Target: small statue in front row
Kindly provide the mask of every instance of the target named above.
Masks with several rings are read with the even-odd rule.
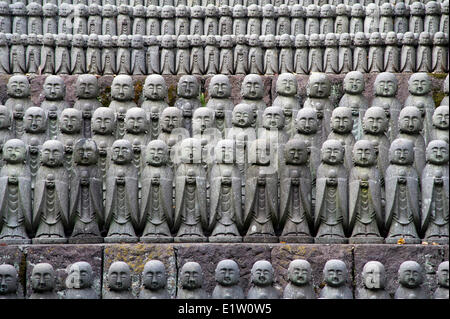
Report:
[[[233,260],[227,259],[225,260],[221,260],[217,265],[215,271],[215,279],[217,283],[213,291],[212,295],[212,299],[245,299],[243,289],[239,286],[240,272],[238,264]]]
[[[449,261],[443,261],[438,267],[437,274],[439,287],[436,290],[433,296],[433,299],[449,299]]]
[[[422,285],[424,280],[424,276],[422,267],[417,262],[413,261],[404,261],[400,266],[398,272],[399,287],[397,289],[394,296],[394,299],[430,299],[425,289]]]
[[[421,214],[421,224],[424,241],[445,244],[449,244],[449,167],[448,163],[449,159],[449,147],[448,143],[442,140],[433,140],[427,145],[426,154],[427,163],[421,174],[422,209]]]
[[[270,262],[265,260],[259,260],[253,264],[251,271],[251,281],[253,285],[249,290],[247,295],[247,299],[280,299],[282,295],[281,291],[274,286],[274,270]]]
[[[144,269],[142,275],[142,287],[139,294],[139,299],[171,299],[167,291],[166,286],[167,282],[166,271],[164,264],[158,260],[150,260],[144,265]]]
[[[18,287],[18,275],[17,271],[14,266],[7,264],[0,264],[0,300],[5,299],[18,299],[17,291]]]
[[[432,120],[433,128],[431,132],[431,137],[430,141],[432,140],[439,139],[447,141],[449,144],[449,126],[450,122],[449,115],[449,106],[441,104],[441,106],[437,107],[434,111]]]
[[[284,288],[283,299],[315,299],[315,293],[312,284],[312,271],[310,263],[306,260],[301,259],[297,259],[292,261],[289,265],[288,270],[288,275],[289,281],[288,285]]]
[[[32,271],[31,278],[32,293],[28,299],[59,299],[59,297],[54,290],[56,285],[56,275],[53,266],[47,263],[39,263],[34,266]]]
[[[93,282],[93,273],[91,265],[88,262],[82,261],[71,264],[68,271],[68,276],[66,279],[66,286],[68,289],[66,290],[64,298],[67,299],[100,299],[96,292],[92,286]]]
[[[385,173],[385,191],[386,195],[385,216],[385,226],[388,233],[385,242],[396,244],[400,239],[404,240],[406,244],[417,244],[421,242],[417,231],[420,225],[419,196],[419,180],[418,173],[413,165],[414,159],[414,145],[410,140],[402,139],[396,139],[391,144],[389,154],[390,164]]]
[[[116,261],[111,264],[108,270],[107,278],[107,282],[109,290],[104,291],[102,298],[105,299],[135,299],[135,298],[131,291],[131,285],[132,281],[131,274],[131,270],[128,264],[124,262],[120,261]]]
[[[207,299],[208,297],[206,291],[202,288],[203,284],[203,273],[200,264],[193,262],[188,262],[183,265],[180,271],[181,272],[180,277],[181,286],[179,290],[178,289],[177,299]]]
[[[357,290],[357,299],[391,299],[390,295],[385,289],[386,275],[385,268],[383,264],[377,261],[368,261],[364,266],[362,271],[362,275],[363,287]]]
[[[324,279],[326,286],[320,291],[319,299],[353,299],[353,295],[351,290],[347,285],[347,281],[349,280],[349,276],[346,264],[342,260],[332,259],[327,261],[325,265],[323,271]]]

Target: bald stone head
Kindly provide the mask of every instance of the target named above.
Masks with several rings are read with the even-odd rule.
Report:
[[[366,140],[358,140],[354,145],[352,155],[353,161],[355,166],[366,167],[372,166],[376,163],[377,159],[377,155],[376,150],[372,141]]]
[[[182,141],[180,145],[181,155],[181,161],[185,163],[200,163],[201,159],[201,151],[202,147],[201,144],[201,140],[196,138],[187,138]]]
[[[11,294],[16,293],[18,286],[18,274],[14,266],[7,264],[4,264],[0,265],[0,296],[3,295]],[[448,270],[448,266],[447,264],[447,268]]]
[[[164,141],[160,140],[154,140],[148,143],[146,150],[146,161],[149,165],[156,166],[160,166],[166,164],[168,160],[168,154],[169,156],[168,147],[167,145]]]
[[[24,115],[24,127],[26,132],[34,134],[44,133],[46,131],[47,127],[47,116],[44,110],[40,107],[38,107],[32,106],[27,109]]]
[[[177,87],[177,94],[179,97],[188,98],[194,98],[198,96],[199,95],[199,91],[200,85],[196,77],[192,75],[183,75],[179,80]]]
[[[442,105],[438,107],[437,107],[434,112],[433,114],[432,121],[434,127],[441,130],[448,130],[450,121],[449,116],[449,106],[447,105]]]
[[[59,100],[63,100],[65,96],[66,91],[66,87],[64,81],[60,76],[56,75],[50,75],[45,79],[44,86],[43,84],[45,98],[48,100],[54,101]]]
[[[270,262],[269,262],[265,260],[261,260],[256,262],[255,262],[251,270],[251,282],[257,286],[265,287],[268,286],[272,285],[274,280],[274,270]]]
[[[16,164],[24,162],[27,154],[27,149],[25,144],[22,140],[18,139],[11,139],[7,141],[6,141],[3,147],[2,154],[3,152],[3,158],[7,163]]]
[[[262,79],[259,75],[255,74],[250,74],[246,75],[242,83],[241,88],[241,94],[244,99],[248,99],[255,100],[262,99],[264,94],[264,85]]]
[[[196,109],[193,114],[192,121],[192,129],[194,134],[202,134],[204,133],[206,129],[212,128],[214,125],[215,114],[214,110],[208,107],[202,107]]]
[[[64,155],[64,145],[60,141],[56,140],[48,140],[42,145],[41,154],[41,161],[42,165],[49,167],[58,167],[63,165]]]
[[[381,72],[376,78],[374,84],[374,88],[375,94],[376,96],[389,97],[393,97],[397,94],[398,86],[398,82],[394,74],[389,72]]]
[[[117,261],[112,263],[109,268],[107,276],[108,286],[112,291],[128,291],[131,287],[131,270],[127,263],[121,261]]]
[[[167,282],[166,271],[164,264],[158,260],[150,260],[145,264],[144,269],[142,274],[143,280],[143,286],[147,289],[154,291],[162,289],[165,287]]]
[[[215,157],[217,162],[219,163],[230,164],[234,163],[235,157],[235,144],[234,140],[230,139],[223,139],[219,141],[218,141],[216,146],[215,149]]]
[[[419,134],[422,129],[423,125],[422,114],[418,108],[414,106],[405,106],[401,111],[399,115],[398,123],[400,132],[410,134]]]
[[[113,134],[115,128],[116,122],[115,113],[114,115],[114,110],[108,107],[98,107],[94,112],[92,116],[92,131],[96,134],[104,135],[108,135]]]
[[[418,95],[420,96],[425,95],[430,93],[431,89],[431,79],[426,72],[420,72],[418,73],[413,73],[410,77],[408,81],[408,88],[409,92],[413,95]]]
[[[285,124],[285,119],[283,111],[281,107],[275,106],[270,106],[272,107],[268,107],[264,110],[263,117],[263,127],[267,129],[271,129],[278,130],[283,128]]]
[[[29,81],[26,75],[12,75],[8,81],[7,86],[7,93],[9,97],[16,98],[28,98],[30,95],[30,91],[31,89]]]
[[[313,108],[303,108],[298,111],[296,119],[296,125],[297,131],[301,134],[314,134],[317,132],[318,128],[318,124],[317,111]]]
[[[150,100],[157,101],[163,101],[167,95],[168,89],[166,83],[164,79],[161,75],[155,74],[150,74],[152,75],[147,76],[144,84],[143,92],[145,97]]]
[[[313,73],[308,77],[307,90],[308,96],[314,98],[327,98],[330,96],[331,92],[331,83],[328,77],[325,73]]]
[[[283,73],[278,76],[278,78],[276,82],[276,91],[278,95],[285,96],[295,96],[297,93],[297,85],[298,85],[296,76],[294,74],[288,73]]]
[[[380,289],[384,289],[386,281],[386,277],[385,268],[383,264],[377,261],[369,261],[364,265],[362,273],[362,277],[365,288],[373,290]]]
[[[98,150],[96,142],[92,139],[87,139],[83,138],[78,140],[75,144],[73,148],[73,161],[78,165],[86,166],[93,165],[97,164],[98,156]]]
[[[235,106],[232,113],[232,122],[233,126],[242,127],[250,127],[254,120],[254,115],[253,110],[251,105],[243,103],[240,103]]]
[[[222,74],[218,74],[213,76],[210,81],[208,90],[211,98],[229,98],[231,95],[231,84],[227,76]]]
[[[58,120],[60,129],[62,133],[69,134],[76,134],[80,132],[82,127],[82,111],[79,110],[74,108],[67,108],[62,111]]]
[[[445,261],[441,263],[440,263],[438,267],[437,273],[438,281],[439,286],[444,287],[448,289],[449,287],[449,261]]]
[[[75,91],[77,98],[82,99],[96,99],[99,93],[99,90],[97,77],[91,74],[82,74],[77,77],[77,80],[75,86]]]
[[[119,139],[121,140],[117,140],[112,144],[111,149],[111,157],[112,161],[116,164],[123,165],[129,164],[130,163],[132,159],[133,151],[132,145],[129,141],[124,139]]]
[[[66,285],[68,288],[81,289],[86,289],[91,287],[93,283],[93,271],[91,266],[88,262],[80,261],[81,262],[76,262],[71,265],[68,272],[69,274],[66,280]]]
[[[55,272],[51,264],[45,263],[39,263],[34,266],[32,271],[31,280],[33,291],[41,293],[51,291],[55,288],[56,283]]]
[[[176,107],[166,107],[162,112],[160,118],[160,126],[162,131],[167,133],[171,133],[173,129],[181,127],[182,122],[182,111]]]
[[[306,260],[301,259],[297,259],[290,262],[288,269],[288,277],[290,282],[296,286],[303,286],[311,284],[312,280],[312,271],[311,264]]]
[[[435,165],[445,165],[449,160],[449,145],[446,141],[442,140],[433,140],[428,143],[426,150],[426,158],[427,162],[428,162]]]
[[[143,108],[137,107],[132,107],[126,112],[125,119],[125,125],[127,132],[128,132],[132,134],[139,134],[144,133],[147,131],[148,123],[146,115],[146,113]]]
[[[400,285],[409,288],[418,288],[423,282],[423,271],[421,265],[414,261],[404,261],[400,266],[398,273],[398,277]]]
[[[330,139],[325,141],[322,145],[321,152],[321,157],[323,162],[330,165],[337,165],[343,162],[344,156],[344,147],[342,143],[338,140]]]
[[[347,94],[351,94],[355,95],[358,94],[362,94],[365,88],[365,86],[364,75],[359,71],[352,71],[348,73],[347,73],[344,79],[344,83],[343,84],[344,90]]]
[[[363,122],[363,128],[364,132],[370,134],[379,135],[384,134],[388,127],[389,123],[388,119],[385,112],[383,108],[377,106],[373,106],[368,108],[364,115]]]
[[[181,269],[181,286],[185,289],[192,290],[197,289],[202,287],[203,283],[203,273],[200,264],[199,264],[195,262],[186,262]]]
[[[135,93],[134,89],[133,80],[131,76],[122,74],[116,76],[113,80],[111,86],[111,96],[113,100],[121,101],[122,102],[129,101],[133,100]]]
[[[353,123],[352,110],[351,108],[342,106],[343,107],[338,107],[333,110],[331,118],[331,127],[332,131],[339,134],[343,134],[350,133],[353,127]]]
[[[410,140],[402,138],[396,138],[391,144],[389,151],[389,159],[391,164],[402,165],[412,165],[414,161],[414,144]]]
[[[240,273],[239,266],[235,261],[230,259],[226,259],[219,262],[216,267],[215,272],[215,279],[219,285],[226,286],[231,286],[239,284]]]
[[[324,280],[328,286],[335,287],[340,287],[345,285],[348,279],[348,272],[346,264],[342,260],[332,259],[327,261],[324,267],[323,272],[324,276]]]
[[[297,165],[301,165],[307,163],[309,156],[310,152],[308,146],[304,140],[298,139],[290,139],[285,145],[284,152],[286,164]]]
[[[0,130],[3,129],[7,129],[10,127],[11,123],[11,114],[9,110],[6,106],[2,105],[0,105]]]

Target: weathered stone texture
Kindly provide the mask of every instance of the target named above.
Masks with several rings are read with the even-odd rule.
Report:
[[[17,294],[20,298],[24,298],[25,286],[26,281],[24,276],[26,269],[25,261],[26,262],[23,246],[6,246],[0,245],[0,265],[4,264],[8,264],[14,266],[18,274],[19,278],[19,282]]]

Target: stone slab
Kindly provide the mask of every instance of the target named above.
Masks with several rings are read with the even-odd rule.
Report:
[[[361,287],[362,283],[361,273],[365,263],[372,260],[381,262],[385,266],[386,274],[386,290],[393,296],[398,286],[398,270],[401,264],[405,261],[411,260],[419,263],[423,267],[425,278],[424,284],[427,288],[431,296],[437,287],[436,271],[438,266],[444,259],[444,249],[448,250],[448,246],[430,245],[385,245],[355,245],[354,253],[355,267],[354,269],[356,276],[355,280],[357,287]]]
[[[32,293],[31,286],[31,276],[34,265],[41,263],[50,263],[53,267],[57,275],[56,292],[62,298],[66,289],[65,282],[68,274],[67,272],[71,264],[80,261],[86,261],[92,266],[93,274],[93,287],[99,297],[101,294],[101,282],[103,246],[99,245],[69,245],[31,245],[26,248],[26,295],[27,299]]]
[[[167,288],[170,296],[173,297],[176,295],[176,283],[177,269],[174,249],[172,244],[113,244],[109,245],[105,245],[104,251],[103,270],[103,284],[102,288],[104,292],[108,290],[107,283],[107,276],[108,270],[111,264],[116,261],[122,261],[126,263],[130,266],[132,273],[132,294],[137,297],[141,288],[142,278],[142,273],[146,262],[153,259],[159,260],[165,264],[167,276]]]
[[[8,264],[14,266],[18,274],[19,282],[17,294],[19,298],[24,298],[25,286],[26,280],[25,276],[26,266],[26,261],[24,251],[24,246],[0,245],[0,265],[4,264]]]

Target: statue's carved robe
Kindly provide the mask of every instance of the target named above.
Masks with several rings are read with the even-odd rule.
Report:
[[[273,75],[278,74],[279,67],[278,54],[278,50],[275,46],[275,48],[269,48],[265,50],[264,57],[264,74],[267,75]]]
[[[41,61],[41,47],[38,45],[28,45],[26,51],[26,70],[28,73],[32,73],[34,74],[39,72],[39,68]],[[0,53],[1,55],[1,50]],[[69,69],[70,71],[70,66]]]
[[[204,61],[205,69],[205,74],[218,74],[218,69],[220,61],[220,50],[215,46],[210,45],[206,45],[205,49],[204,50],[204,55],[205,63]]]
[[[70,74],[71,70],[70,59],[70,52],[68,47],[64,46],[57,46],[55,50],[55,74]]]
[[[190,74],[195,75],[200,75],[204,74],[204,51],[202,46],[192,46],[191,49],[189,63],[189,70]]]
[[[367,50],[365,47],[361,46],[357,46],[354,48],[353,55],[353,70],[363,72],[361,73],[366,73],[368,69],[368,55]]]
[[[387,33],[393,31],[394,31],[394,22],[392,17],[390,16],[382,16],[380,17],[379,26],[379,32],[382,33]]]
[[[161,53],[161,60],[160,64],[161,68],[161,74],[166,75],[176,74],[175,71],[175,54],[173,49],[171,48],[162,48]]]
[[[160,54],[160,50],[158,45],[150,45],[147,50],[145,59],[146,59],[147,74],[149,75],[154,74],[160,74],[160,65],[161,59]]]
[[[309,73],[316,72],[323,72],[323,52],[322,48],[318,47],[312,47],[309,49],[308,62],[308,67]]]
[[[134,17],[133,21],[132,30],[132,34],[135,35],[139,34],[140,35],[146,35],[146,23],[145,18],[141,17]]]
[[[148,18],[147,21],[146,25],[146,29],[147,35],[154,35],[156,36],[161,35],[161,27],[160,22],[158,18]]]
[[[58,19],[58,33],[72,34],[72,24],[71,19],[74,17],[71,15],[69,16],[59,16]]]
[[[86,55],[84,50],[83,47],[78,47],[72,46],[71,49],[71,59],[70,57],[71,65],[71,70],[72,74],[85,74],[86,72]],[[42,53],[41,56],[43,57]]]
[[[298,48],[295,50],[294,59],[294,63],[295,73],[298,74],[307,74],[309,73],[308,66],[309,65],[308,60],[309,51],[308,48],[304,47],[305,48]]]
[[[432,72],[432,50],[431,46],[427,45],[419,45],[417,49],[417,53],[416,70],[418,72]]]
[[[93,74],[95,75],[99,75],[103,72],[101,72],[102,68],[101,61],[101,52],[100,48],[96,47],[88,47],[86,51],[86,69],[87,73]]]
[[[422,16],[412,15],[411,15],[409,19],[409,31],[415,33],[419,33],[419,34],[424,31],[424,20]]]
[[[116,74],[116,53],[114,49],[110,48],[102,48],[101,56],[102,64],[101,62],[103,76],[104,75],[112,75]]]
[[[10,72],[10,50],[8,46],[9,45],[1,45],[0,48],[0,74],[9,74]],[[40,63],[40,58],[37,64],[39,65]],[[40,54],[40,50],[39,48],[39,52]]]
[[[358,32],[364,32],[364,18],[360,17],[354,17],[352,16],[350,20],[350,29],[349,27],[350,32],[355,34]]]
[[[349,17],[346,15],[338,15],[335,20],[334,27],[335,33],[340,34],[345,33],[349,33],[350,28],[349,30],[350,24]]]
[[[416,48],[412,45],[403,45],[401,52],[401,59],[400,68],[401,72],[406,73],[414,73],[416,69]]]
[[[131,20],[129,16],[124,14],[119,14],[117,17],[117,30],[118,36],[123,35],[130,35],[132,30],[131,31],[132,27]]]
[[[338,73],[338,51],[337,47],[327,47],[324,52],[323,65],[323,71],[326,73]]]
[[[116,62],[117,70],[117,74],[121,74],[130,75],[131,73],[131,53],[129,47],[119,47],[117,50]]]
[[[250,35],[252,34],[261,35],[261,19],[259,18],[254,18],[250,17],[249,19],[248,17],[247,28],[247,34]]]
[[[189,19],[190,18],[184,17],[177,17],[175,23],[175,32],[176,36],[183,35],[189,35],[190,30]]]
[[[294,71],[294,67],[293,63],[294,59],[293,54],[293,50],[290,48],[281,48],[279,54],[279,74],[284,73],[293,73]]]
[[[102,33],[102,18],[100,15],[96,16],[91,15],[88,17],[87,24],[87,30],[89,35],[94,34],[101,35]]]
[[[9,59],[10,70],[12,74],[20,73],[21,74],[25,74],[26,70],[25,55],[25,49],[23,45],[19,45],[13,44],[12,46],[11,44]],[[51,55],[53,59],[52,63],[54,63],[54,53],[53,49],[51,49]],[[44,45],[40,52],[44,51],[45,46]],[[54,64],[51,66],[53,67]],[[42,57],[42,52],[41,55]]]
[[[204,35],[204,25],[203,18],[192,18],[191,16],[190,25],[190,35]]]
[[[264,57],[263,51],[261,47],[251,47],[249,48],[248,61],[248,70],[249,74],[257,74],[261,75],[264,74],[264,68],[263,70],[264,65],[263,60],[263,55]]]
[[[177,50],[175,62],[175,71],[177,75],[183,75],[190,74],[190,69],[189,71],[190,63],[190,52],[189,48],[178,48]]]
[[[437,15],[425,15],[424,24],[424,31],[433,34],[439,31],[440,23],[440,19],[441,15],[439,14]]]
[[[232,17],[228,16],[220,16],[219,20],[219,24],[218,33],[220,36],[227,35],[232,35],[233,29],[233,21]]]
[[[369,62],[368,67],[368,71],[369,73],[376,72],[383,72],[384,70],[384,47],[382,46],[374,45],[370,47],[368,55],[368,60]]]
[[[147,74],[146,69],[146,53],[143,48],[139,48],[141,49],[132,49],[131,58],[131,68],[130,70],[131,74],[136,75],[145,75]]]
[[[408,18],[407,18],[404,16],[396,16],[394,20],[394,30],[397,34],[400,33],[405,33],[409,31],[409,25]]]
[[[433,47],[432,54],[433,59],[432,60],[432,68],[434,73],[444,73],[448,72],[449,68],[448,67],[449,63],[448,48],[446,44],[442,45],[441,43],[440,45],[436,45]]]
[[[320,19],[320,34],[323,34],[334,33],[334,18],[332,17],[323,17],[321,18]]]
[[[305,35],[320,34],[320,20],[319,18],[309,17],[307,19],[306,17],[305,28]]]
[[[389,45],[385,47],[384,56],[384,70],[387,72],[395,73],[399,72],[400,68],[400,63],[399,65],[400,57],[400,53],[398,47],[395,45]]]
[[[261,29],[261,35],[275,35],[276,33],[276,23],[274,18],[267,18],[265,16],[262,20]]]
[[[234,18],[233,21],[233,33],[234,35],[243,34],[247,34],[247,18]]]

